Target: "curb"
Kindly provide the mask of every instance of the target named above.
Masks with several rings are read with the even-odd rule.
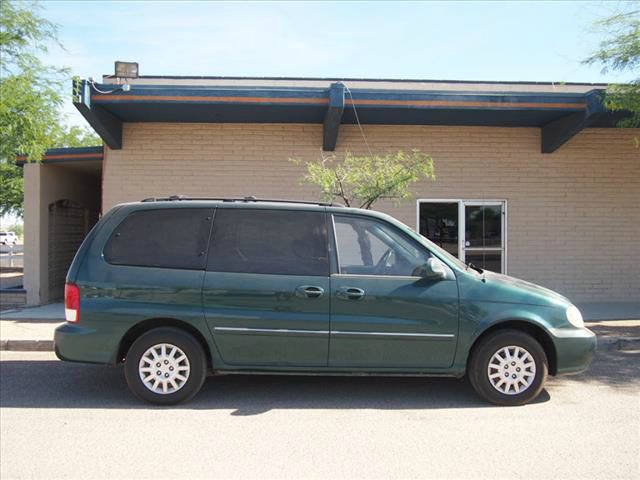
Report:
[[[47,351],[54,352],[53,340],[12,340],[0,340],[0,351],[38,351],[42,352]],[[602,351],[629,350],[640,350],[640,337],[624,337],[602,336],[598,337],[597,350]]]
[[[15,322],[26,323],[24,324],[33,323],[41,323],[56,324],[63,323],[66,321],[64,317],[63,318],[45,317],[18,317],[20,318],[12,317],[6,318],[7,314],[19,313],[20,309],[16,309],[12,310],[5,310],[0,313],[0,321]]]
[[[42,351],[53,352],[54,350],[53,340],[12,340],[0,340],[0,351]]]

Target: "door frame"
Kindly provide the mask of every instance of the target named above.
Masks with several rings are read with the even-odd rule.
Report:
[[[502,220],[502,254],[501,264],[503,274],[507,274],[508,236],[507,230],[508,222],[508,203],[506,199],[482,199],[442,198],[420,198],[416,200],[416,232],[420,235],[420,203],[458,203],[458,243],[459,259],[464,262],[466,249],[465,242],[465,206],[496,205],[502,205]]]

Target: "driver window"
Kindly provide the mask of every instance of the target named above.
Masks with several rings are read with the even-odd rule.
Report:
[[[429,257],[428,251],[411,241],[393,227],[382,222],[366,218],[335,215],[334,220],[340,273],[346,274],[369,275],[413,276],[416,269],[426,263]]]

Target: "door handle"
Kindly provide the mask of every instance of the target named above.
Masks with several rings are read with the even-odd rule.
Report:
[[[347,300],[358,300],[362,299],[365,295],[365,291],[363,289],[355,287],[341,287],[337,290],[336,297]]]
[[[318,286],[308,285],[304,285],[296,288],[295,292],[297,296],[301,297],[312,298],[317,298],[321,297],[324,293],[324,289]]]

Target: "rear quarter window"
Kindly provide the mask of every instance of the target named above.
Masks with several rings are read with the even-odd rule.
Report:
[[[206,251],[210,233],[213,210],[207,209],[197,209],[176,208],[168,209],[138,211],[130,214],[114,229],[104,249],[104,258],[109,264],[120,265],[185,269],[204,269],[206,262]]]

